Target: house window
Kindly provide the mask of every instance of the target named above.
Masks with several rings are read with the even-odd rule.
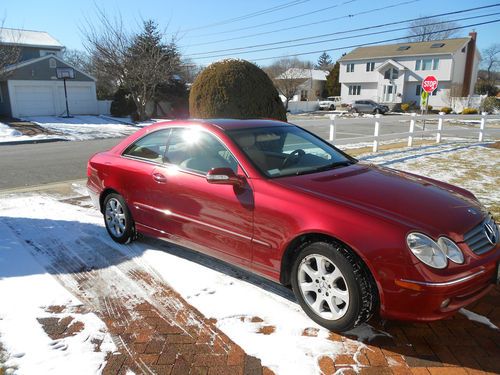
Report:
[[[354,63],[350,63],[346,65],[346,71],[349,72],[354,72]]]
[[[51,50],[40,50],[40,56],[42,57],[48,55],[57,55],[57,51]]]
[[[388,79],[390,80],[397,79],[398,75],[398,70],[394,68],[393,68],[386,70],[384,73],[384,79]]]
[[[410,46],[404,45],[399,47],[398,48],[397,50],[399,51],[402,51],[410,49]]]
[[[375,63],[373,62],[370,62],[366,63],[366,70],[367,72],[372,71],[374,71]]]
[[[430,48],[440,48],[444,46],[446,44],[444,43],[435,43],[433,44],[432,44]]]
[[[467,52],[466,51],[466,47],[464,46],[461,51],[463,53]]]
[[[50,58],[49,61],[49,67],[51,68],[55,68],[57,67],[56,60],[52,58]]]
[[[300,94],[301,96],[301,101],[307,101],[308,99],[308,90],[301,90]]]
[[[439,59],[437,58],[435,59],[426,59],[416,60],[415,70],[437,70],[439,66]]]
[[[350,85],[349,88],[349,95],[360,95],[361,89],[361,85]]]

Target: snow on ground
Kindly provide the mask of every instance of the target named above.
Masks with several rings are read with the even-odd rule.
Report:
[[[11,128],[7,125],[2,123],[0,123],[0,138],[7,138],[20,136],[21,134],[20,132]]]
[[[135,125],[128,125],[112,119],[108,117],[92,116],[75,116],[71,118],[66,118],[50,116],[41,116],[39,117],[26,117],[25,120],[30,121],[53,132],[62,133],[61,138],[69,140],[87,140],[101,138],[109,138],[125,136],[137,131],[141,124]],[[148,121],[147,125],[151,124]]]
[[[54,138],[60,138],[57,136],[49,135],[26,136],[17,130],[10,127],[6,124],[0,123],[0,143],[5,142],[14,142],[30,140],[36,140]]]
[[[249,354],[258,357],[264,365],[269,367],[278,374],[300,374],[319,373],[318,359],[324,355],[333,359],[342,353],[354,357],[366,346],[361,342],[346,338],[342,341],[329,340],[330,332],[318,326],[308,318],[295,301],[290,291],[275,284],[193,252],[159,241],[147,239],[124,246],[112,243],[103,226],[101,214],[96,210],[80,207],[60,202],[48,196],[31,196],[3,198],[0,203],[0,237],[9,239],[9,247],[0,249],[0,258],[4,260],[6,252],[19,251],[20,240],[44,247],[54,245],[54,249],[47,252],[58,252],[66,249],[92,269],[98,267],[91,262],[96,258],[93,241],[105,247],[110,258],[120,259],[120,263],[105,268],[101,275],[111,274],[111,270],[131,262],[159,275],[187,301],[207,317],[217,319],[217,326]],[[0,324],[0,336],[9,354],[28,351],[21,341],[13,335],[22,321],[27,329],[38,332],[40,328],[30,316],[15,316],[15,311],[23,310],[26,303],[37,313],[43,313],[37,306],[53,303],[66,303],[58,297],[58,291],[41,284],[32,291],[38,295],[31,301],[31,293],[18,303],[13,291],[5,299],[14,301],[12,308],[0,308],[4,324]],[[25,273],[35,275],[19,277],[23,294],[25,284],[49,277],[42,269],[25,270],[22,259],[17,267]],[[359,335],[366,340],[385,334],[365,325],[352,332],[353,337]],[[0,266],[0,288],[2,283],[15,282],[17,278],[8,272],[10,265]],[[51,347],[40,338],[31,345],[42,353]],[[50,259],[44,260],[46,251],[36,251],[35,256],[39,263],[51,265]],[[33,365],[41,365],[36,356],[24,360]],[[56,357],[51,366],[58,369],[62,365]],[[10,328],[4,323],[8,320],[14,320],[18,322]],[[13,227],[19,232],[20,239],[13,235]],[[86,368],[82,373],[93,373],[90,368]],[[272,333],[268,334],[260,333],[269,328]],[[124,257],[112,256],[119,251]],[[81,348],[82,353],[86,353],[86,348]],[[29,255],[25,255],[26,259],[32,260]],[[59,242],[64,246],[57,248]],[[302,335],[306,331],[310,336]],[[119,273],[126,275],[126,270]],[[88,366],[95,363],[95,358]],[[19,363],[20,370],[24,363]],[[4,284],[7,290],[10,285]]]
[[[488,326],[489,327],[495,330],[499,330],[499,328],[495,325],[487,318],[483,316],[463,308],[459,310],[461,311],[459,312],[466,316],[469,320],[475,321]]]
[[[83,330],[71,336],[53,341],[44,331],[37,319],[51,317],[63,318],[69,314],[52,314],[46,310],[48,306],[58,305],[78,308],[82,303],[71,294],[31,256],[28,247],[0,220],[0,296],[0,335],[4,349],[9,354],[5,364],[7,368],[16,369],[16,374],[65,374],[74,373],[91,374],[98,373],[105,359],[106,352],[116,350],[110,336],[106,332],[106,325],[92,313],[70,313],[75,322],[81,322],[84,326]],[[94,351],[93,339],[104,341],[100,352]]]
[[[142,127],[150,125],[160,120],[151,120],[135,124],[128,119],[120,118],[115,118],[108,116],[81,116],[66,118],[51,116],[26,117],[23,120],[32,122],[48,130],[52,134],[40,134],[33,136],[29,136],[23,135],[20,131],[10,128],[8,125],[0,123],[0,143],[9,142],[29,141],[30,140],[35,141],[51,139],[62,139],[72,141],[120,137],[130,135]]]

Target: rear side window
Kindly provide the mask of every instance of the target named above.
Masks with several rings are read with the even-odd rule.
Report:
[[[170,129],[165,129],[163,130],[157,131],[147,135],[141,138],[128,147],[124,152],[123,155],[147,160],[155,162],[162,163],[164,154],[166,149],[166,145],[170,131]]]
[[[165,156],[165,162],[176,165],[184,169],[204,174],[213,168],[222,167],[231,168],[236,174],[238,169],[238,164],[235,158],[225,146],[213,135],[205,131],[194,128],[174,128],[169,139],[168,146]]]

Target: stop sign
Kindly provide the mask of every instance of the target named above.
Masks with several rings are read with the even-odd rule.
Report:
[[[436,91],[438,84],[438,80],[433,76],[427,76],[422,82],[422,89],[428,93],[432,93],[435,89]]]

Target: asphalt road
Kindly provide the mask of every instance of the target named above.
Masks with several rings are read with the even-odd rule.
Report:
[[[78,179],[86,178],[86,163],[90,156],[96,152],[106,150],[117,144],[121,138],[99,140],[12,145],[0,145],[0,190],[39,185]],[[364,141],[358,137],[373,136],[375,119],[364,119],[348,118],[337,120],[337,144],[354,143]],[[409,127],[409,116],[384,116],[381,120],[380,135],[408,132]],[[328,140],[330,120],[326,118],[317,118],[315,119],[293,119],[289,121],[307,129]],[[466,125],[447,125],[445,122],[443,138],[459,136],[464,137],[463,130],[472,128]],[[500,139],[500,128],[488,130],[487,136]],[[436,129],[436,123],[427,122],[426,129]],[[420,130],[423,126],[422,122],[417,122],[416,131]],[[477,139],[477,131],[473,135],[468,135]],[[359,139],[349,140],[354,137]],[[475,119],[471,115],[470,119]]]
[[[21,187],[31,186],[63,181],[86,178],[86,163],[90,156],[99,151],[107,150],[118,143],[120,138],[87,141],[59,142],[33,144],[5,145],[0,145],[0,190]]]

